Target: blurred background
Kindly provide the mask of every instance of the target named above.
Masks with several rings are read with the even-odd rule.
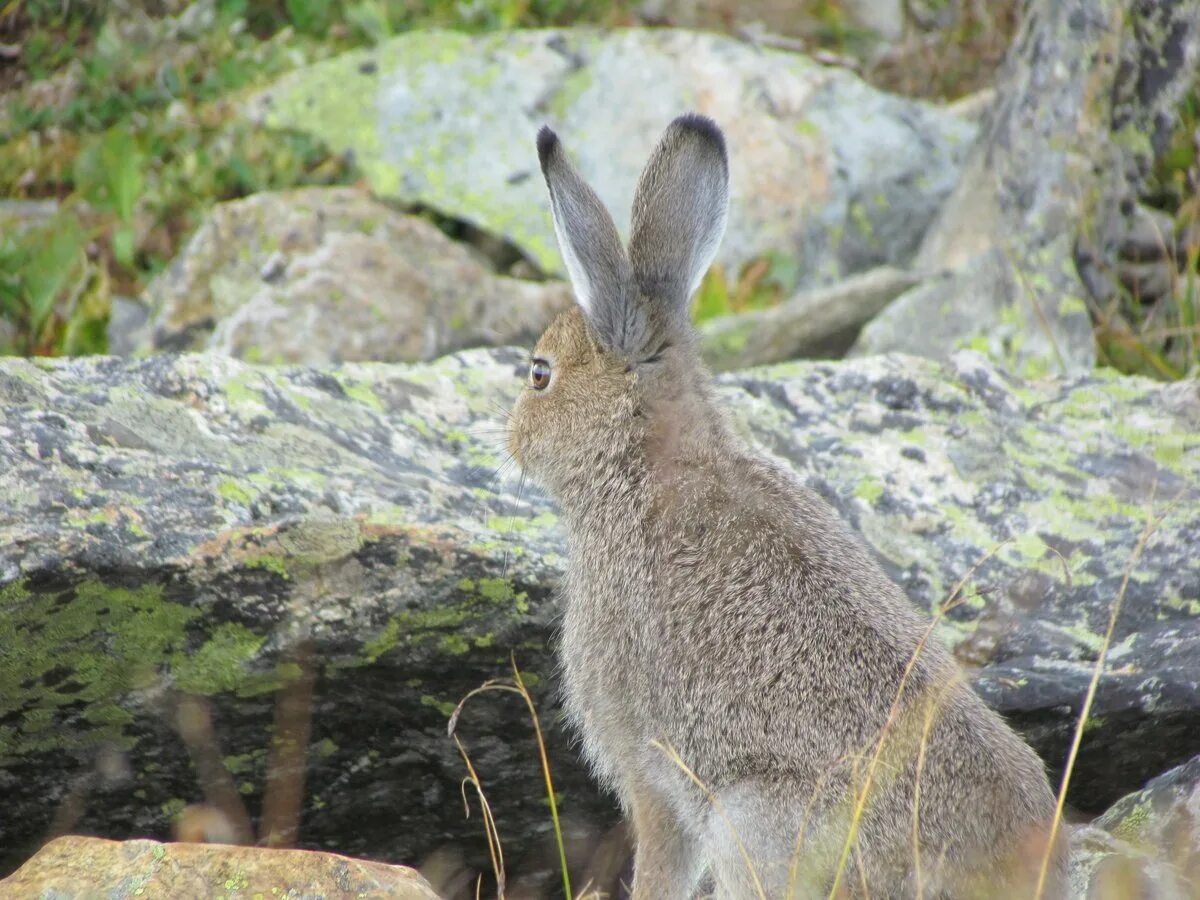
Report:
[[[476,212],[424,191],[384,186],[359,140],[348,134],[331,136],[332,123],[290,116],[265,129],[245,108],[254,96],[288,73],[300,72],[349,50],[385,46],[393,37],[438,27],[476,35],[539,27],[679,26],[720,32],[751,46],[801,53],[893,94],[941,103],[963,100],[965,117],[982,112],[1022,15],[1021,3],[963,0],[799,0],[791,2],[606,2],[579,0],[444,2],[401,0],[216,0],[204,3],[7,0],[0,10],[0,85],[6,97],[0,116],[0,273],[0,352],[18,355],[91,354],[181,345],[177,335],[138,333],[148,316],[169,317],[163,306],[196,303],[155,281],[222,202],[283,189],[321,185],[363,186],[426,217],[434,226],[485,257],[490,268],[534,279],[556,274],[548,256],[496,229],[479,230]],[[1174,122],[1167,146],[1158,147],[1139,192],[1161,245],[1150,253],[1138,240],[1117,279],[1119,291],[1101,292],[1092,310],[1102,358],[1123,371],[1177,378],[1195,365],[1194,278],[1181,277],[1191,241],[1168,248],[1172,235],[1195,235],[1197,97],[1194,87],[1173,102]],[[699,320],[778,303],[799,285],[832,275],[778,241],[760,242],[713,274],[696,302]],[[411,339],[390,351],[397,359],[421,354]],[[908,263],[913,247],[888,248],[881,255]],[[907,221],[914,245],[930,209]],[[344,358],[389,358],[381,348],[362,349]],[[1169,249],[1175,266],[1153,265]],[[904,172],[904,177],[938,178],[935,173]],[[854,331],[824,349],[835,353]],[[605,111],[593,104],[580,118]]]
[[[625,230],[636,175],[667,121],[690,108],[715,117],[729,139],[734,192],[726,243],[693,302],[703,350],[747,435],[791,466],[857,527],[916,604],[945,616],[940,628],[988,701],[1008,715],[1060,776],[1081,714],[1088,727],[1069,801],[1074,820],[1111,816],[1084,849],[1105,860],[1140,806],[1120,799],[1194,756],[1200,725],[1200,442],[1200,20],[1194,4],[1164,0],[621,0],[0,0],[0,657],[0,876],[14,870],[49,837],[69,833],[312,847],[419,866],[444,897],[474,896],[478,877],[497,887],[476,786],[492,801],[513,897],[561,896],[559,853],[528,709],[510,693],[477,694],[455,718],[472,770],[445,731],[461,700],[486,680],[510,677],[514,654],[546,733],[573,882],[616,896],[628,874],[628,839],[609,800],[597,794],[560,722],[551,649],[562,538],[546,498],[520,480],[503,447],[503,420],[531,341],[570,300],[533,147],[537,127],[549,122]],[[1180,871],[1200,872],[1200,839],[1173,818],[1200,775],[1197,764],[1156,787]],[[1081,699],[1110,645],[1121,651],[1089,718]],[[1119,866],[1123,885],[1151,884],[1142,863]],[[1114,597],[1126,611],[1116,632],[1105,632]]]

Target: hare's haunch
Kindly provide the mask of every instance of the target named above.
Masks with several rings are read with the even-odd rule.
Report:
[[[1055,805],[1041,761],[964,683],[961,671],[911,604],[826,504],[788,472],[755,454],[730,430],[698,357],[687,304],[721,243],[728,205],[728,167],[723,136],[713,121],[693,113],[674,120],[654,150],[636,189],[628,251],[600,199],[575,170],[554,133],[543,127],[536,144],[550,195],[556,234],[579,305],[551,324],[534,351],[529,383],[513,411],[509,443],[521,466],[558,499],[569,542],[561,657],[567,704],[596,774],[618,796],[636,829],[635,899],[689,898],[706,879],[721,897],[984,897],[1033,897]],[[1055,844],[1044,897],[1062,894],[1062,842]]]

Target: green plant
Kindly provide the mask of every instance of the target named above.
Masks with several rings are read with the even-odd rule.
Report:
[[[135,234],[133,226],[135,207],[142,192],[144,181],[143,175],[144,157],[133,134],[123,129],[113,128],[88,145],[75,160],[74,174],[76,190],[96,208],[108,211],[115,215],[118,222],[111,236],[112,253],[117,262],[127,268],[134,266]]]
[[[393,31],[387,4],[378,0],[361,0],[347,8],[345,14],[347,22],[367,43],[377,44],[392,36]]]
[[[284,6],[288,17],[292,25],[300,32],[317,35],[325,33],[329,29],[335,14],[337,5],[335,0],[284,0]]]
[[[104,294],[94,280],[96,276],[89,265],[84,250],[87,238],[78,221],[70,214],[60,214],[46,223],[21,230],[12,230],[0,237],[0,315],[14,326],[15,335],[7,346],[0,335],[0,352],[27,355],[50,355],[68,348],[95,353],[98,329],[102,340],[103,327],[107,321],[107,308],[97,308],[96,298]]]
[[[720,316],[777,305],[794,290],[799,280],[799,266],[794,258],[782,253],[772,252],[743,264],[734,282],[730,282],[722,265],[714,265],[704,278],[693,302],[692,315],[695,322],[700,323]]]
[[[1164,256],[1158,263],[1170,272],[1169,282],[1162,296],[1147,298],[1126,289],[1108,306],[1094,310],[1099,361],[1123,372],[1171,380],[1200,372],[1200,86],[1195,87],[1180,103],[1176,127],[1165,150],[1156,159],[1142,202],[1170,216],[1173,224],[1160,236]]]

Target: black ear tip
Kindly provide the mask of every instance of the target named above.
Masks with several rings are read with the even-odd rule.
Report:
[[[550,157],[554,152],[559,143],[557,135],[547,125],[543,125],[538,132],[536,142],[539,161],[544,170]]]
[[[726,152],[723,134],[720,128],[711,118],[695,112],[690,112],[677,117],[672,123],[672,127],[684,131],[691,132],[717,148],[724,157]]]

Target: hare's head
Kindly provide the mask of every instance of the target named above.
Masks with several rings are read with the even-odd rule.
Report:
[[[580,479],[602,478],[607,463],[619,464],[631,450],[663,451],[705,425],[705,377],[695,354],[688,302],[715,255],[724,230],[728,204],[728,169],[723,136],[714,122],[691,113],[673,121],[654,150],[636,188],[628,253],[603,203],[571,165],[556,135],[545,126],[538,135],[537,149],[550,196],[556,233],[578,306],[556,318],[533,351],[527,385],[513,411],[508,444],[523,468],[555,493]]]

